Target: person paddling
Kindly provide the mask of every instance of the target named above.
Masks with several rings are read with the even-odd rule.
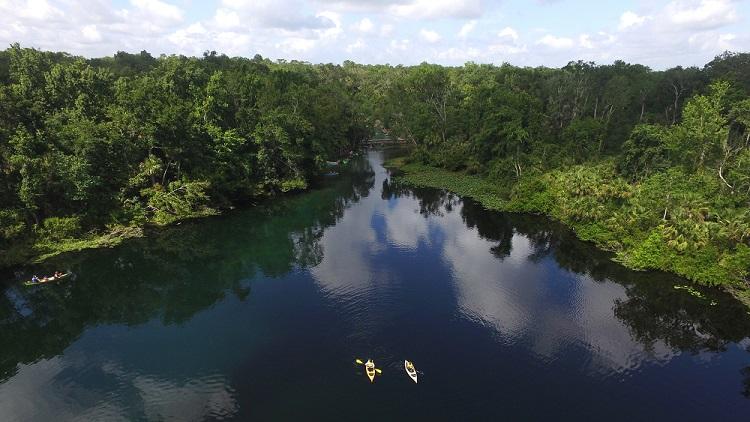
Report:
[[[31,279],[32,283],[39,283],[40,281],[37,275],[33,275]]]

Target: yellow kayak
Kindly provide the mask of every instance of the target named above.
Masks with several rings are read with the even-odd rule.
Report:
[[[412,362],[405,360],[404,363],[405,368],[406,372],[412,380],[416,383],[418,382],[417,377],[417,373],[415,368]]]
[[[365,364],[366,373],[371,382],[374,382],[375,375],[376,371],[375,369],[375,365],[372,359],[368,359],[366,363]]]

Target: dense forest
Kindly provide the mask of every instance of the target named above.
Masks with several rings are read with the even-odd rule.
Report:
[[[468,64],[457,69],[424,64],[418,67],[363,69],[369,82],[377,84],[384,123],[417,146],[403,169],[409,174],[406,179],[418,184],[450,189],[476,198],[490,209],[547,214],[573,228],[578,236],[616,254],[616,259],[635,269],[659,269],[674,272],[700,283],[747,291],[750,259],[750,54],[725,53],[701,68],[677,68],[659,71],[618,61],[609,66],[575,61],[560,69]]]
[[[676,68],[660,71],[618,61],[608,66],[576,61],[560,69],[467,64],[462,67],[363,65],[347,62],[340,65],[233,58],[207,51],[201,58],[121,53],[105,58],[90,59],[14,46],[0,53],[0,228],[1,265],[18,263],[76,241],[207,214],[288,191],[303,189],[325,169],[326,161],[339,159],[375,130],[384,130],[414,146],[404,170],[436,178],[449,171],[452,179],[484,184],[496,200],[493,208],[547,214],[573,227],[579,236],[615,253],[629,267],[670,270],[704,284],[745,287],[750,269],[750,54],[725,53],[701,68]]]
[[[273,63],[258,56],[252,59],[232,58],[208,52],[201,58],[119,53],[113,57],[89,60],[62,53],[43,52],[14,45],[0,53],[0,157],[3,168],[0,185],[0,234],[1,264],[20,263],[32,256],[80,246],[80,238],[97,245],[103,234],[116,238],[147,224],[166,224],[189,217],[212,214],[219,210],[283,192],[305,189],[309,180],[324,169],[326,159],[335,159],[351,149],[353,141],[363,138],[365,125],[353,101],[356,85],[341,66],[294,63]]]

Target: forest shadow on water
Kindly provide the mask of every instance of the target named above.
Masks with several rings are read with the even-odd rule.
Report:
[[[41,270],[66,269],[76,274],[75,279],[53,285],[25,287],[16,280],[4,284],[0,305],[0,418],[4,420],[89,419],[299,419],[348,418],[365,419],[548,418],[565,409],[569,417],[689,419],[710,415],[733,419],[750,410],[750,313],[724,291],[702,288],[687,292],[685,280],[663,273],[629,271],[558,223],[539,216],[490,212],[474,202],[441,190],[414,188],[394,182],[381,163],[388,153],[373,151],[312,191],[221,216],[187,222],[127,242],[115,248],[62,255],[46,262]],[[386,374],[371,387],[352,360],[369,352],[381,360]],[[396,375],[406,351],[426,374],[416,390]],[[368,398],[380,404],[363,415],[360,403]],[[32,271],[21,268],[19,280]],[[573,408],[586,400],[585,410]]]

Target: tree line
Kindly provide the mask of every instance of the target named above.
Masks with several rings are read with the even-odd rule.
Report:
[[[379,67],[363,69],[379,98],[380,119],[416,146],[409,162],[476,175],[497,185],[498,209],[548,214],[572,227],[579,236],[617,254],[617,259],[633,268],[669,270],[705,284],[721,284],[746,288],[750,271],[750,53],[724,53],[703,67],[676,68],[660,71],[619,61],[606,65],[578,61],[559,69],[469,64],[454,69],[428,64],[406,68]],[[441,185],[437,179],[430,185]]]
[[[127,227],[169,223],[184,218],[202,215],[277,194],[306,188],[311,180],[325,170],[326,161],[338,158],[381,128],[414,144],[411,162],[477,175],[497,185],[507,209],[546,213],[574,227],[580,236],[616,253],[633,267],[668,269],[709,284],[747,279],[750,255],[750,53],[725,53],[702,67],[677,67],[661,71],[619,61],[606,65],[580,61],[556,68],[468,63],[456,68],[423,63],[417,66],[361,65],[348,61],[338,65],[229,57],[212,52],[196,57],[119,53],[111,57],[89,59],[13,45],[0,53],[0,250],[24,249]]]
[[[341,66],[327,65],[314,66],[297,62],[272,62],[257,56],[251,59],[226,57],[209,51],[199,58],[120,53],[111,57],[90,59],[14,46],[0,53],[0,231],[0,249],[6,249],[6,263],[25,259],[25,251],[42,243],[50,244],[128,226],[139,226],[150,223],[165,224],[184,218],[214,213],[218,210],[284,192],[306,188],[310,179],[323,170],[326,161],[339,157],[363,137],[366,125],[353,99],[357,86]]]

